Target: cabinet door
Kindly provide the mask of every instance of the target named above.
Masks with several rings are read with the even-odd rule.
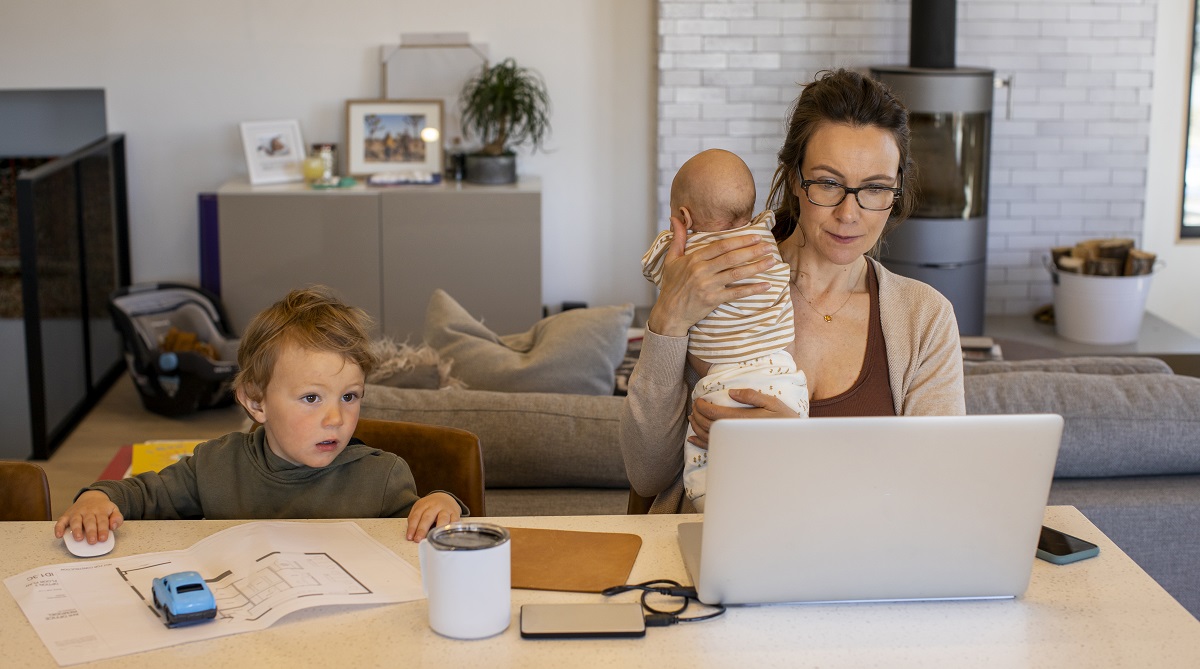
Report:
[[[502,335],[525,331],[541,317],[541,189],[526,187],[475,187],[390,191],[382,195],[382,231],[384,332],[413,344],[421,342],[426,308],[433,290],[440,287],[494,332]]]
[[[221,295],[235,330],[240,334],[254,315],[283,297],[291,290],[313,284],[327,284],[345,301],[363,309],[376,321],[376,332],[382,314],[381,299],[379,239],[379,197],[373,192],[334,193],[319,191],[276,193],[218,193]]]

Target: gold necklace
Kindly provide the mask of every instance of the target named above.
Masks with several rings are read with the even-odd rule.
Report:
[[[793,284],[813,312],[822,317],[825,322],[830,323],[835,315],[846,305],[853,294],[853,288],[857,283],[862,271],[865,267],[865,259],[863,264],[860,268],[859,272],[848,286],[848,293],[845,299],[839,307],[832,312],[823,314],[814,306],[812,302],[803,292],[799,287],[798,283],[793,280]]]

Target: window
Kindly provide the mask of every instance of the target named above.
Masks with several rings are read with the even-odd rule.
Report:
[[[1200,238],[1200,54],[1197,50],[1197,37],[1198,27],[1196,19],[1200,12],[1193,12],[1193,30],[1190,87],[1188,102],[1188,127],[1186,148],[1182,212],[1181,238]],[[1196,3],[1200,7],[1200,0]]]

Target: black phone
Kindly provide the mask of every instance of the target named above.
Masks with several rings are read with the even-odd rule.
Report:
[[[521,636],[528,639],[553,638],[644,637],[645,633],[645,623],[641,603],[628,603],[548,604],[526,604],[521,607],[520,630]]]
[[[1092,543],[1054,529],[1042,526],[1036,554],[1037,557],[1055,564],[1067,564],[1095,556],[1099,553],[1099,547]]]

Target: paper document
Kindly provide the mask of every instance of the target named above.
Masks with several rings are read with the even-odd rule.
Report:
[[[255,522],[229,528],[205,538],[186,550],[143,554],[116,559],[79,561],[34,569],[5,579],[5,584],[57,662],[62,666],[93,661],[204,639],[265,629],[289,613],[312,607],[334,605],[371,605],[410,601],[424,598],[418,570],[367,534],[355,523]],[[212,591],[219,607],[216,620],[168,630],[152,605],[151,584],[154,578],[189,569],[201,573]]]

